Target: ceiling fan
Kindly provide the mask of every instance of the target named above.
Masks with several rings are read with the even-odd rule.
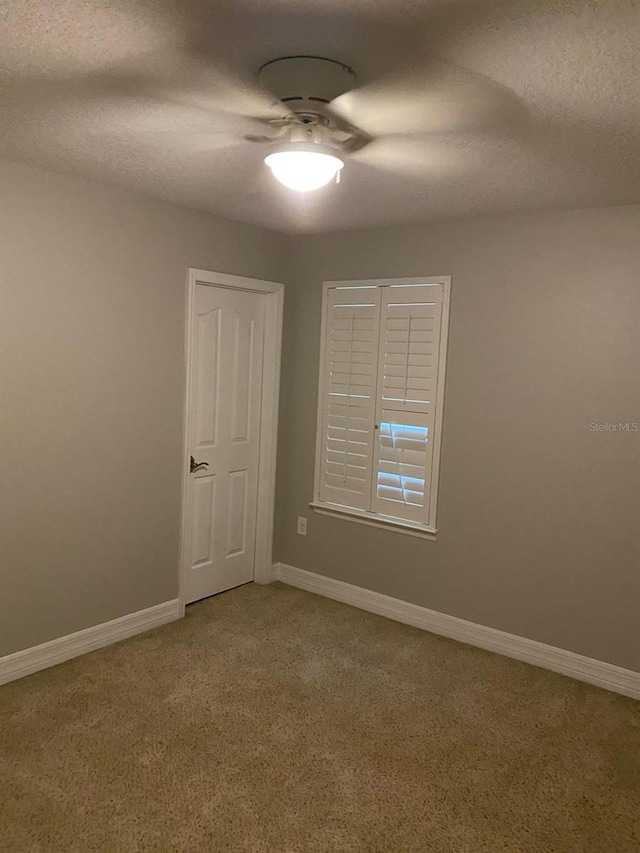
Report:
[[[113,133],[108,111],[117,109],[116,120],[135,133],[140,102],[160,105],[157,129],[151,133],[216,136],[222,147],[235,146],[241,140],[268,146],[265,161],[278,181],[299,192],[311,191],[339,179],[347,159],[353,159],[378,170],[423,175],[426,163],[446,162],[448,153],[454,153],[456,164],[466,157],[480,132],[504,129],[526,115],[521,102],[510,89],[480,74],[431,58],[421,61],[421,67],[410,67],[359,83],[353,69],[336,59],[310,55],[283,56],[263,63],[251,79],[205,57],[187,53],[158,51],[143,55],[123,65],[63,79],[17,78],[9,81],[9,103],[20,109],[42,109],[63,116],[66,102],[72,106],[72,121],[76,120],[78,101],[84,102],[97,123],[93,138],[100,132]],[[171,128],[171,109],[179,115],[180,129]],[[129,99],[132,110],[130,121],[123,107]],[[466,153],[460,158],[461,145]]]
[[[244,135],[245,140],[271,145],[265,161],[278,181],[291,189],[303,192],[320,188],[334,179],[339,183],[346,156],[391,169],[405,158],[405,164],[412,159],[414,169],[424,168],[427,152],[423,136],[441,134],[449,148],[454,149],[466,132],[487,129],[498,122],[502,129],[525,116],[522,105],[513,92],[492,80],[449,64],[432,61],[423,78],[414,72],[359,86],[354,69],[336,60],[317,56],[297,55],[277,58],[264,63],[257,72],[260,88],[270,96],[270,114],[266,116],[252,115],[251,120],[261,122],[270,133]],[[462,136],[451,139],[451,132]]]
[[[360,150],[372,141],[372,137],[343,118],[332,107],[332,103],[355,87],[356,75],[350,67],[331,59],[312,56],[288,56],[269,61],[259,69],[258,78],[262,87],[276,98],[271,104],[275,108],[281,105],[286,111],[281,117],[258,119],[277,133],[270,135],[245,135],[245,139],[252,142],[271,143],[271,152],[265,157],[265,162],[277,180],[291,189],[304,192],[320,188],[334,179],[339,182],[344,162],[341,156]]]

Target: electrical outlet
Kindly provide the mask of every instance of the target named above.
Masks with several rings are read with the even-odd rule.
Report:
[[[297,522],[297,534],[305,536],[307,535],[307,517],[298,517]]]

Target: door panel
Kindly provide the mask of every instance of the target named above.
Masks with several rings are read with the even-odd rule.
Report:
[[[193,521],[192,536],[192,549],[191,558],[194,566],[211,565],[213,558],[213,524],[215,501],[215,475],[199,477],[193,484],[193,508],[192,517]]]
[[[194,293],[192,323],[194,338],[190,369],[191,377],[190,424],[189,448],[196,462],[206,464],[188,477],[188,518],[191,526],[185,583],[185,599],[188,603],[249,581],[253,580],[257,500],[264,322],[264,297],[261,293],[197,284]]]
[[[226,556],[228,557],[245,552],[245,525],[247,513],[246,509],[247,495],[247,486],[248,472],[244,470],[230,472],[229,476],[227,524],[227,541]]]
[[[251,388],[255,378],[253,374],[254,360],[253,356],[255,332],[255,320],[237,315],[234,316],[233,345],[232,402],[231,410],[232,414],[232,426],[231,441],[236,442],[245,442],[250,439],[251,417]]]
[[[194,437],[195,449],[215,445],[217,434],[217,417],[219,410],[217,397],[220,354],[220,326],[222,313],[221,309],[213,309],[198,316],[196,336],[196,362],[195,373],[197,380],[195,400],[195,432]]]

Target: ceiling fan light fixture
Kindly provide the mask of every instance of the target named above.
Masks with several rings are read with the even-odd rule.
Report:
[[[284,150],[268,155],[265,159],[265,163],[271,170],[274,176],[281,184],[297,192],[306,192],[316,190],[325,185],[338,176],[344,165],[343,161],[335,155],[319,151],[303,150]]]

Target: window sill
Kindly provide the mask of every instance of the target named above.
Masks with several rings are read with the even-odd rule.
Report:
[[[308,505],[318,514],[380,528],[393,532],[403,534],[428,540],[435,541],[437,536],[437,529],[388,517],[380,516],[323,503],[312,502]]]

